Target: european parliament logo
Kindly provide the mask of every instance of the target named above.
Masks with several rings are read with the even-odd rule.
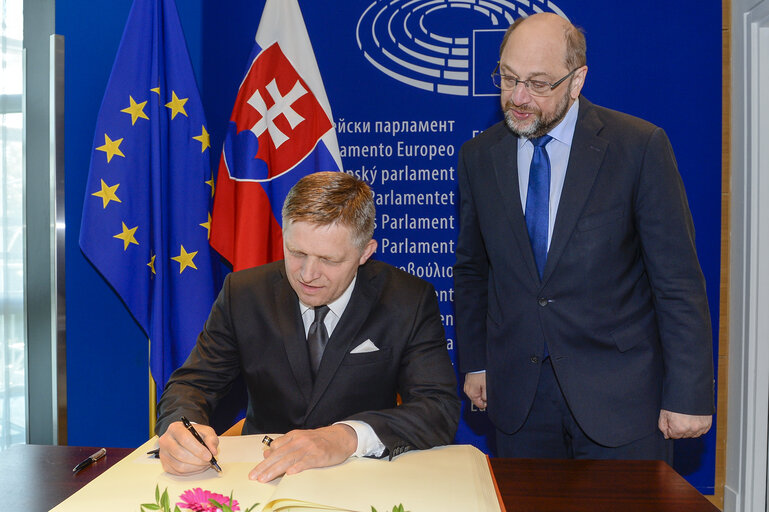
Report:
[[[442,94],[465,96],[490,96],[500,94],[490,80],[490,74],[496,64],[503,35],[508,26],[516,19],[540,12],[552,12],[568,18],[551,0],[378,0],[369,5],[358,20],[356,32],[358,45],[367,60],[382,73],[409,86]]]

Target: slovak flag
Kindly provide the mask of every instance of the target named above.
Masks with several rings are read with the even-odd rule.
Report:
[[[253,267],[282,258],[282,206],[289,189],[305,175],[320,171],[340,171],[342,166],[329,103],[297,0],[267,0],[256,35],[256,42],[232,112],[219,165],[214,202],[210,243],[237,270]]]

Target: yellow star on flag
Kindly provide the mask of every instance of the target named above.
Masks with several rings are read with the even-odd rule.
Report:
[[[210,147],[210,139],[209,134],[204,126],[202,126],[202,131],[201,135],[192,137],[194,140],[198,140],[201,144],[201,152],[204,152],[206,148]]]
[[[107,159],[108,163],[110,162],[112,157],[116,155],[123,157],[126,156],[120,151],[119,147],[123,140],[123,138],[118,139],[113,141],[109,137],[105,132],[105,144],[96,148],[96,150],[104,151],[107,155]]]
[[[152,93],[153,92],[157,94],[160,95],[160,87],[157,87],[150,89]]]
[[[152,272],[152,274],[156,274],[155,266],[154,265],[156,257],[157,256],[153,254],[149,263],[147,263],[147,266],[149,266]]]
[[[188,254],[182,244],[181,246],[180,255],[176,257],[172,257],[171,259],[180,263],[180,275],[187,267],[191,267],[194,269],[198,270],[193,261],[194,256],[199,252],[197,250]]]
[[[136,103],[134,99],[129,95],[130,106],[120,111],[130,114],[132,118],[132,125],[134,125],[138,118],[149,119],[147,115],[144,113],[143,109],[147,102],[147,101],[140,103]]]
[[[92,194],[94,196],[102,198],[103,202],[103,208],[107,209],[106,208],[110,201],[122,202],[116,195],[116,190],[119,186],[119,183],[112,186],[108,186],[102,179],[101,182],[101,190]]]
[[[211,215],[212,214],[208,213],[208,221],[200,224],[198,224],[208,230],[207,238],[210,239],[210,231],[211,219]]]
[[[134,235],[138,228],[138,226],[129,229],[123,221],[122,224],[122,232],[113,237],[123,240],[124,244],[124,251],[128,249],[129,244],[133,243],[134,244],[139,245]]]
[[[211,197],[215,196],[214,195],[215,189],[214,177],[212,172],[211,179],[207,181],[204,182],[211,187]]]
[[[188,117],[186,112],[184,108],[185,103],[188,101],[188,98],[178,98],[175,92],[176,91],[172,91],[172,101],[164,105],[172,110],[172,119],[174,119],[179,112]]]

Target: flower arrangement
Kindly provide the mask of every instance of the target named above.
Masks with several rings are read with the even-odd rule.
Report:
[[[179,497],[180,501],[175,504],[172,512],[182,512],[182,510],[187,510],[195,512],[240,512],[241,509],[237,500],[233,500],[232,492],[229,497],[224,495],[205,490],[198,487],[183,492]],[[159,486],[156,485],[155,494],[155,503],[146,503],[140,505],[141,512],[158,511],[167,512],[171,512],[171,506],[167,489],[161,494],[159,490]],[[250,512],[260,504],[256,503],[242,512]]]
[[[181,512],[187,510],[194,512],[241,512],[239,502],[233,499],[232,492],[229,497],[203,489],[198,487],[184,491],[179,497],[180,501],[175,504],[173,512]],[[140,512],[146,512],[153,511],[172,512],[171,506],[167,488],[161,494],[156,484],[154,503],[140,504]],[[393,507],[391,512],[407,512],[401,504]],[[260,503],[256,503],[243,511],[242,512],[252,512]],[[379,512],[372,505],[371,512]]]

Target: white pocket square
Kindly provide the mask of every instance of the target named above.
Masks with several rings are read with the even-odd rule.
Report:
[[[368,339],[353,349],[350,353],[352,354],[363,353],[374,352],[380,349],[369,339]]]

